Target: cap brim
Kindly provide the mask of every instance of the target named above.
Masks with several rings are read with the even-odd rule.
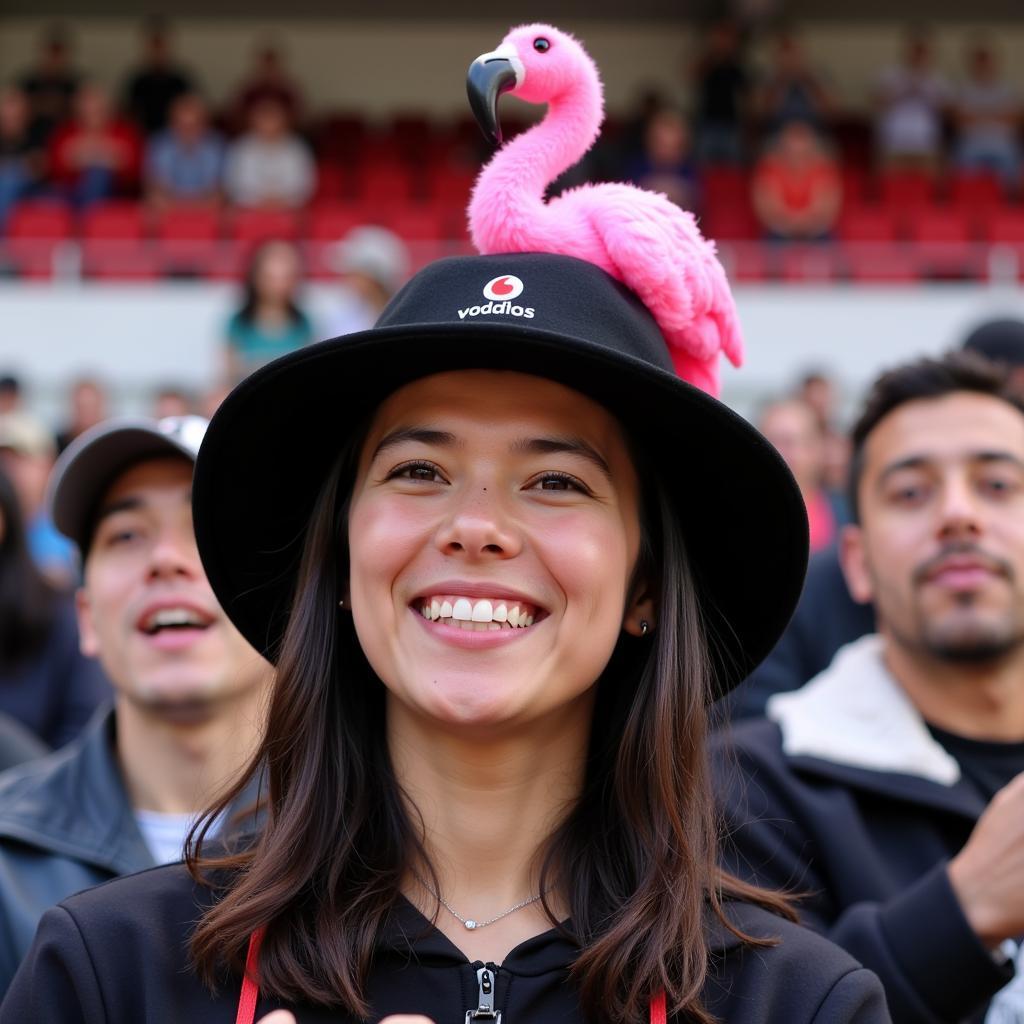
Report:
[[[808,548],[806,512],[792,476],[774,448],[747,422],[718,401],[667,372],[618,352],[527,326],[484,323],[458,332],[445,323],[378,328],[311,346],[273,362],[240,383],[215,414],[200,451],[194,480],[194,521],[203,567],[222,606],[248,642],[273,660],[286,625],[303,537],[316,496],[343,445],[383,398],[407,382],[446,370],[480,368],[513,370],[551,378],[588,395],[614,413],[640,441],[651,464],[658,469],[678,514],[703,603],[720,693],[737,684],[768,653],[787,624],[802,587]]]
[[[53,523],[60,532],[72,540],[84,551],[88,546],[97,504],[116,476],[132,465],[144,460],[164,456],[180,455],[194,463],[197,452],[155,427],[152,420],[118,418],[103,422],[76,438],[58,458],[50,477],[47,499]]]

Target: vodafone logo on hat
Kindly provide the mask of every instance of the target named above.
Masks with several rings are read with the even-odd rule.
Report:
[[[524,306],[514,301],[525,291],[524,282],[515,275],[505,274],[492,279],[483,287],[483,295],[488,301],[483,304],[474,304],[458,310],[458,315],[461,320],[482,316],[509,316],[528,319],[534,318],[535,308]]]
[[[486,299],[497,301],[512,300],[522,294],[524,287],[522,280],[513,275],[503,275],[493,279],[484,286],[483,293]]]

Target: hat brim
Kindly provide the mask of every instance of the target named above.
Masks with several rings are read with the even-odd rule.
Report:
[[[51,473],[47,499],[53,523],[60,532],[75,542],[83,553],[88,547],[98,501],[119,474],[133,465],[150,458],[179,455],[195,463],[196,452],[155,427],[152,420],[119,418],[105,421],[75,439],[59,457]]]
[[[305,529],[323,481],[354,430],[387,395],[415,379],[454,369],[503,369],[554,379],[592,398],[617,416],[658,470],[682,525],[711,641],[718,695],[738,684],[770,651],[788,622],[800,594],[809,550],[806,512],[794,480],[778,453],[751,425],[720,402],[669,373],[620,352],[524,325],[478,323],[463,331],[442,323],[377,328],[310,346],[267,365],[242,382],[215,413],[197,459],[194,487],[194,526],[205,571],[222,606],[245,638],[273,661],[287,622]]]

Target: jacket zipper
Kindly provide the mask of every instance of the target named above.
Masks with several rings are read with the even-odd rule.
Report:
[[[492,1021],[496,1024],[501,1024],[503,1014],[495,1008],[496,966],[487,964],[477,969],[478,993],[478,1005],[476,1009],[467,1011],[465,1018],[465,1024],[472,1024],[476,1021]]]

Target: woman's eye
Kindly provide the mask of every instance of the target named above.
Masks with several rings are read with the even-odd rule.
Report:
[[[535,479],[533,487],[538,489],[552,491],[576,491],[582,493],[589,493],[588,488],[576,478],[568,474],[560,473],[547,473]]]
[[[430,463],[424,462],[411,462],[395,468],[389,475],[387,479],[403,479],[424,482],[442,482],[443,479],[437,467]]]

